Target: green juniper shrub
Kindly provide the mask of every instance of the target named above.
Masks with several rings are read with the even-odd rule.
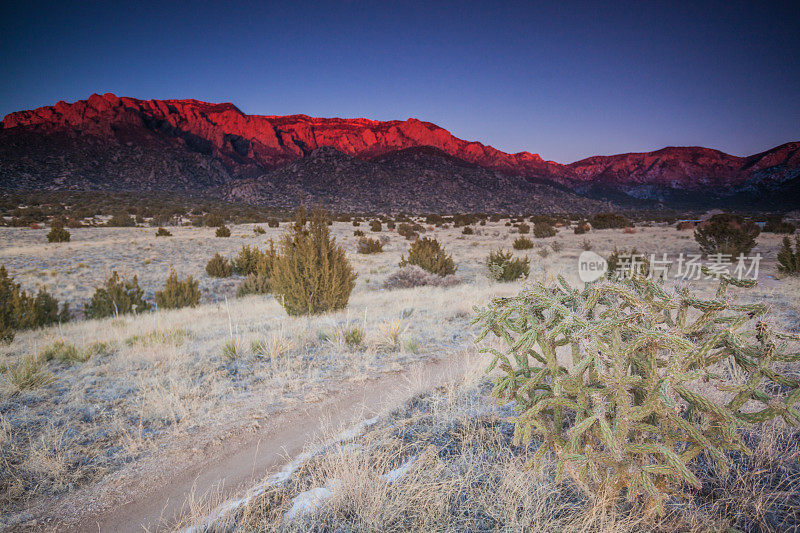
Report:
[[[223,225],[217,228],[215,233],[217,238],[218,237],[226,238],[231,236],[231,232],[229,228],[228,227]]]
[[[366,234],[361,230],[354,230],[353,235],[356,237],[362,237]]]
[[[533,249],[534,245],[533,241],[525,237],[519,237],[514,240],[512,245],[514,249],[518,250],[522,250]]]
[[[626,217],[617,213],[598,213],[592,217],[590,221],[593,229],[615,229],[629,227],[633,227],[635,224]]]
[[[162,227],[159,227],[155,235],[157,237],[170,237],[173,235],[168,230]]]
[[[397,228],[397,232],[408,240],[412,240],[419,237],[419,232],[425,230],[422,226],[418,224],[408,223],[405,222],[400,224]]]
[[[17,330],[33,329],[69,320],[70,316],[68,305],[64,303],[59,311],[59,302],[42,287],[35,296],[29,296],[9,275],[4,265],[0,265],[0,341],[10,342],[14,337]]]
[[[464,226],[463,231],[462,229],[462,234],[467,235],[473,235],[474,233],[474,229],[470,226]]]
[[[386,224],[387,229],[392,230],[394,230],[396,227],[395,222],[391,220],[388,220]]]
[[[787,234],[793,234],[796,229],[795,225],[789,222],[783,221],[781,217],[771,217],[765,223],[762,231],[766,233]]]
[[[276,218],[272,217],[267,220],[267,226],[271,228],[275,228],[279,227],[279,220]]]
[[[263,235],[267,232],[260,226],[256,226],[253,228],[254,234],[259,235]]]
[[[218,278],[229,277],[233,272],[234,266],[232,262],[217,252],[214,257],[208,262],[205,269],[208,275],[212,277],[220,277]]]
[[[435,214],[430,214],[426,216],[425,221],[427,224],[434,225],[440,225],[444,223],[444,219],[441,215]]]
[[[373,232],[378,232],[382,231],[382,223],[378,220],[374,220],[370,222],[370,230]]]
[[[114,270],[105,285],[97,288],[89,303],[85,304],[84,311],[87,318],[102,318],[136,312],[148,311],[152,307],[144,298],[144,291],[139,287],[137,276],[129,280],[120,280],[118,273]]]
[[[724,254],[735,258],[749,253],[756,245],[756,238],[760,232],[759,226],[754,222],[739,215],[723,213],[715,215],[702,223],[695,229],[694,236],[702,251],[705,255]]]
[[[48,242],[52,243],[69,242],[70,240],[70,235],[69,231],[62,226],[53,226],[47,235]]]
[[[209,227],[220,227],[224,226],[224,219],[220,215],[216,214],[207,214],[202,220],[202,225]]]
[[[791,275],[800,275],[800,235],[795,236],[795,246],[793,250],[788,236],[783,238],[782,247],[777,256],[778,262],[778,270],[783,273]]]
[[[499,369],[502,376],[494,381],[493,395],[501,402],[517,402],[513,446],[540,443],[528,464],[537,470],[551,453],[557,458],[557,471],[571,477],[588,498],[615,506],[624,499],[642,504],[646,513],[661,514],[669,496],[688,497],[685,487],[703,488],[695,471],[711,463],[721,472],[728,472],[732,453],[750,453],[744,428],[779,417],[789,426],[800,425],[800,381],[788,375],[785,362],[795,359],[788,342],[799,337],[773,330],[767,303],[743,304],[726,293],[730,287],[752,288],[756,281],[716,275],[704,268],[704,274],[719,278],[719,286],[709,299],[682,289],[668,291],[663,285],[639,276],[618,281],[602,280],[574,289],[560,275],[557,283],[528,286],[515,298],[497,298],[475,313],[482,331],[477,342],[492,334],[505,348],[486,347],[480,350],[492,357],[487,372]],[[728,372],[719,372],[720,365],[731,366],[737,382],[730,381]]]
[[[518,233],[523,235],[526,234],[530,233],[530,226],[527,224],[523,222],[524,223],[520,223],[517,227],[518,229]]]
[[[551,237],[555,236],[557,232],[556,228],[549,224],[545,222],[537,222],[534,226],[533,233],[535,238],[544,238]]]
[[[256,274],[248,274],[237,288],[237,296],[240,297],[253,294],[264,295],[270,294],[272,291],[270,278],[268,276]]]
[[[312,214],[307,228],[298,220],[291,231],[284,235],[280,242],[280,248],[274,262],[272,276],[272,290],[289,315],[317,314],[345,308],[347,304],[357,276],[346,257],[345,250],[331,237],[327,222],[328,214],[320,209],[316,209]]]
[[[491,277],[497,281],[514,281],[520,278],[526,278],[529,274],[529,266],[530,260],[526,257],[523,259],[519,258],[515,258],[511,252],[504,252],[501,248],[496,251],[491,251],[487,258],[487,267]]]
[[[407,260],[405,256],[401,256],[400,267],[411,264],[416,265],[428,272],[434,274],[444,277],[455,273],[456,269],[452,256],[447,254],[439,242],[434,238],[424,237],[413,242],[410,247]]]
[[[237,290],[237,295],[242,296],[250,294],[271,294],[271,282],[272,274],[277,253],[273,241],[270,240],[268,249],[262,251],[255,247],[251,250],[246,245],[235,260],[235,272],[246,275],[245,279],[239,286]]]
[[[106,226],[111,227],[135,227],[136,223],[135,219],[126,213],[116,213],[106,222]]]
[[[197,307],[200,297],[199,282],[190,275],[185,280],[179,280],[175,270],[171,269],[163,290],[155,292],[155,300],[157,307],[165,309],[174,309],[186,307]]]
[[[352,225],[355,227],[359,227],[360,225],[360,221],[358,219],[354,219],[352,222]]]
[[[368,238],[362,237],[358,243],[357,249],[358,253],[365,254],[371,254],[378,253],[382,252],[383,245],[378,239]]]

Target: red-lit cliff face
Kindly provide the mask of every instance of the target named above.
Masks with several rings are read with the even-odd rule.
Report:
[[[415,119],[384,122],[362,119],[314,118],[303,115],[279,116],[246,115],[231,103],[213,104],[192,100],[141,100],[108,94],[95,96],[71,104],[60,102],[54,106],[13,113],[5,117],[2,123],[4,129],[19,127],[47,132],[70,130],[98,136],[115,137],[128,142],[138,133],[155,132],[201,146],[206,140],[211,151],[237,174],[237,166],[253,163],[265,169],[280,167],[320,147],[329,146],[349,155],[368,158],[396,150],[420,146],[433,146],[451,155],[484,167],[516,175],[548,175],[558,171],[561,165],[543,161],[538,155],[526,152],[508,154],[477,142],[468,142],[453,136],[448,131],[433,124]]]
[[[447,155],[505,175],[553,181],[598,198],[623,198],[668,201],[672,198],[699,198],[693,191],[702,191],[717,195],[748,194],[775,194],[782,183],[800,179],[800,142],[788,143],[752,156],[738,157],[702,147],[669,147],[654,152],[592,157],[566,165],[543,160],[539,155],[526,152],[508,154],[480,143],[461,140],[435,124],[414,119],[384,122],[365,119],[312,118],[304,115],[278,116],[245,115],[232,103],[214,104],[191,100],[141,100],[108,94],[92,95],[90,99],[9,114],[0,124],[0,188],[29,189],[41,188],[178,190],[207,191],[239,179],[269,179],[266,175],[323,147],[331,147],[344,154],[366,160],[376,160],[385,155],[412,148],[431,146]]]

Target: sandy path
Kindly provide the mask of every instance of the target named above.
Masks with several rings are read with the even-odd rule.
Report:
[[[340,392],[314,404],[293,408],[273,417],[268,426],[256,435],[248,435],[235,442],[226,442],[223,450],[198,465],[182,468],[178,466],[166,476],[161,476],[154,486],[143,485],[125,501],[92,515],[83,517],[73,524],[51,525],[62,531],[119,533],[166,530],[176,521],[184,509],[187,498],[191,496],[197,501],[210,496],[216,499],[227,499],[243,491],[277,470],[302,451],[306,444],[399,405],[418,393],[451,381],[463,374],[465,365],[464,351],[436,361],[419,364],[403,372],[387,374],[360,383],[346,382]]]

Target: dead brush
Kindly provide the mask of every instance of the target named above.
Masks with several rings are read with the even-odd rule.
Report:
[[[401,334],[405,331],[402,320],[400,319],[394,319],[383,322],[377,326],[379,337],[378,342],[379,346],[385,347],[393,350],[398,348]]]
[[[269,337],[258,339],[251,341],[251,351],[257,356],[265,359],[269,361],[273,361],[281,359],[284,355],[288,354],[295,346],[293,341],[282,333],[274,332]]]

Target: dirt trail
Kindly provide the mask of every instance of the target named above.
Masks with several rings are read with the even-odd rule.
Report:
[[[146,487],[121,504],[102,511],[94,516],[84,516],[79,522],[58,527],[59,531],[120,533],[167,530],[184,510],[188,496],[201,501],[206,497],[228,499],[242,492],[278,469],[301,452],[306,444],[389,409],[400,405],[415,394],[454,380],[464,372],[465,352],[460,352],[434,362],[422,363],[403,372],[387,374],[360,383],[346,382],[341,391],[317,403],[293,408],[274,417],[268,427],[256,435],[250,435],[237,442],[225,443],[224,450],[199,464],[183,469],[176,467],[166,484],[159,480],[158,486]]]

